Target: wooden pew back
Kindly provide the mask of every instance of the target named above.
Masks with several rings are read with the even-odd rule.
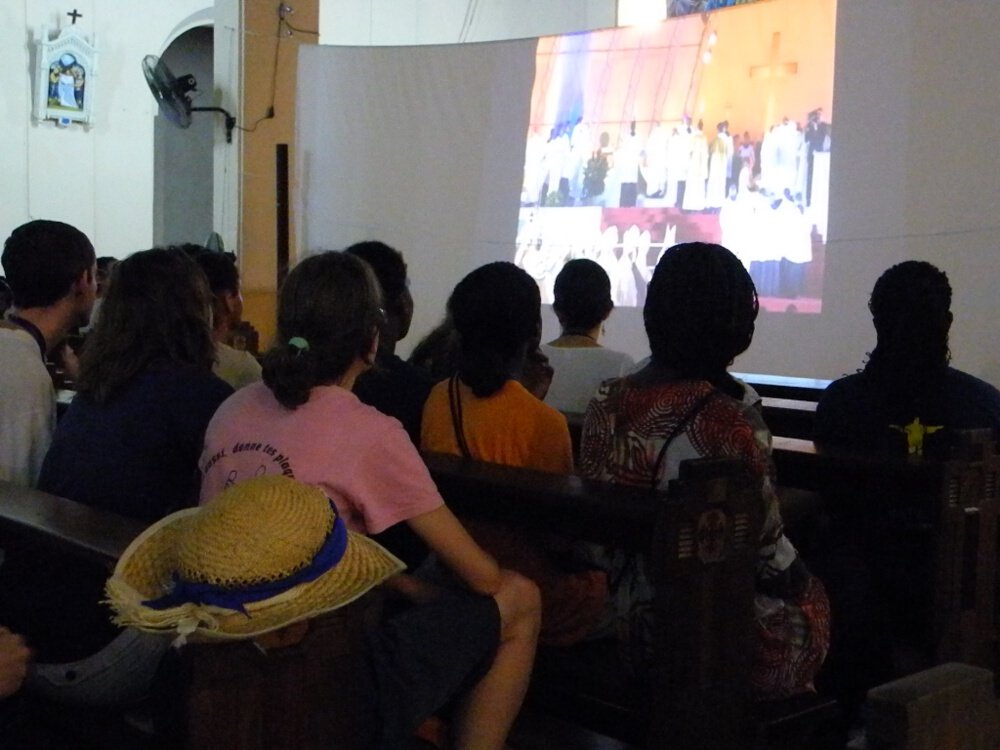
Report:
[[[996,560],[998,533],[997,500],[1000,459],[988,430],[960,433],[947,458],[917,457],[894,459],[839,450],[822,450],[807,441],[775,437],[773,454],[780,485],[822,492],[827,510],[854,532],[872,558],[879,558],[879,567],[904,573],[909,597],[897,618],[922,622],[924,654],[931,664],[957,660],[994,669],[997,638],[996,591],[998,570]]]
[[[298,642],[268,650],[254,641],[190,644],[181,649],[179,669],[174,678],[182,687],[172,705],[168,694],[163,704],[175,712],[161,722],[166,729],[170,746],[192,750],[210,750],[214,748],[239,748],[243,750],[365,750],[371,746],[377,719],[370,701],[371,677],[365,662],[365,626],[373,600],[366,596],[344,607],[308,622],[308,630]]]
[[[725,459],[706,459],[684,462],[681,475],[666,492],[623,486],[472,461],[444,454],[424,454],[428,467],[448,505],[461,517],[503,523],[531,531],[542,529],[577,539],[606,544],[645,554],[655,587],[655,666],[639,693],[608,695],[585,684],[595,671],[603,675],[608,671],[581,663],[581,649],[562,649],[573,670],[572,676],[539,665],[532,694],[550,709],[578,721],[594,719],[593,728],[636,743],[649,739],[649,747],[720,748],[739,746],[750,730],[749,659],[753,609],[756,548],[762,522],[760,496],[745,481],[738,462]],[[601,655],[615,657],[613,646],[600,645]],[[582,651],[593,654],[592,644],[584,644]]]

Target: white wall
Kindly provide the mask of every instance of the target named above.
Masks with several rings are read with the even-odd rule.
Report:
[[[3,72],[3,84],[0,88],[0,130],[5,138],[0,160],[0,233],[4,238],[14,226],[36,218],[59,219],[75,225],[91,237],[99,255],[123,256],[153,244],[153,130],[155,106],[139,67],[144,54],[160,54],[172,38],[185,29],[191,17],[211,6],[211,0],[177,0],[155,3],[144,0],[84,0],[75,6],[83,15],[76,24],[88,34],[95,34],[99,52],[98,71],[94,81],[95,121],[90,127],[74,124],[62,130],[53,123],[32,120],[34,45],[43,24],[54,29],[71,23],[66,13],[74,6],[54,0],[0,1],[0,68]]]
[[[610,27],[615,23],[616,0],[489,0],[480,3],[467,0],[321,0],[320,25],[320,43],[350,45],[403,45],[487,41],[522,38]],[[467,17],[467,10],[472,5],[474,11],[471,17]]]

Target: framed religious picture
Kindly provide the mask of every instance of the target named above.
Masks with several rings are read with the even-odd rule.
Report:
[[[67,126],[75,121],[90,125],[93,121],[98,53],[92,43],[76,25],[63,28],[54,39],[46,27],[42,27],[36,46],[36,84],[34,116],[37,121],[54,120],[59,126]]]

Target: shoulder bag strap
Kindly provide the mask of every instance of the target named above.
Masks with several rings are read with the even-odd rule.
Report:
[[[467,459],[471,459],[472,457],[465,438],[463,426],[461,397],[459,380],[458,375],[453,375],[449,382],[449,399],[452,421],[457,443],[462,456]]]
[[[717,393],[717,389],[713,388],[696,402],[690,410],[681,418],[668,435],[658,454],[653,470],[651,481],[651,490],[657,490],[659,483],[659,476],[667,449],[672,442],[687,426]]]

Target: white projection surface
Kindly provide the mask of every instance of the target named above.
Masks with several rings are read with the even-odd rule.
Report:
[[[632,81],[592,71],[542,91],[536,84],[554,45],[600,47],[603,38],[624,40],[625,57],[647,50],[637,35],[658,33],[639,29],[479,44],[400,47],[303,46],[299,52],[294,214],[300,253],[339,248],[363,239],[380,239],[401,249],[408,262],[416,312],[410,337],[399,347],[403,355],[443,317],[445,301],[459,279],[482,262],[516,259],[537,277],[546,297],[547,265],[593,251],[594,242],[572,240],[573,233],[616,226],[615,259],[625,254],[625,229],[651,230],[646,253],[631,249],[636,296],[628,284],[607,324],[604,344],[642,358],[648,352],[641,317],[643,278],[664,241],[705,238],[729,244],[750,267],[764,299],[753,345],[733,366],[738,371],[832,379],[860,367],[875,341],[866,300],[880,272],[909,257],[932,261],[948,273],[954,289],[953,363],[965,370],[1000,384],[998,304],[1000,269],[1000,150],[995,143],[1000,73],[990,29],[1000,28],[1000,4],[992,0],[876,2],[865,0],[764,0],[675,22],[655,63]],[[781,179],[765,174],[725,175],[722,206],[685,205],[668,176],[662,181],[650,143],[700,120],[708,145],[727,121],[729,133],[760,143],[773,126],[806,130],[810,111],[826,129],[814,156],[824,162],[821,179],[802,171]],[[583,196],[582,173],[556,173],[544,196],[531,166],[532,135],[548,143],[557,127],[576,135],[583,154],[605,147],[611,156],[629,139],[632,121],[642,146],[634,190],[610,171],[602,192]],[[797,233],[810,233],[809,253],[765,255],[766,237],[742,244],[748,233],[727,230],[726,208],[750,194],[769,210],[786,212]],[[563,211],[591,217],[558,220],[568,245],[533,267],[526,226]],[[632,211],[668,217],[644,225],[617,214]],[[543,305],[544,339],[559,334],[551,310]],[[784,240],[773,224],[764,231],[779,248]],[[702,63],[682,65],[688,46]],[[711,64],[703,59],[712,30]]]

